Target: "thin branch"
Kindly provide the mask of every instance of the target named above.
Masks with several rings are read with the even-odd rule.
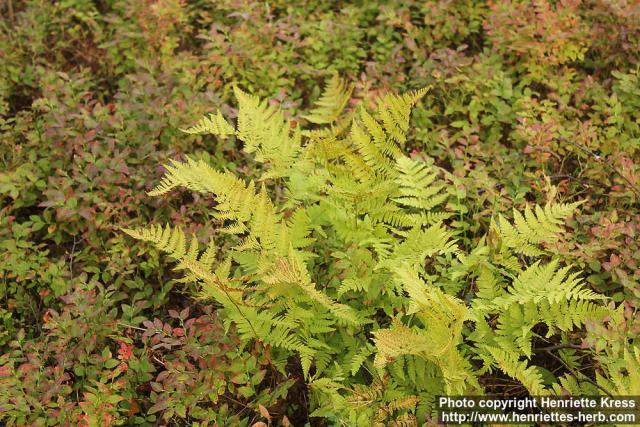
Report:
[[[13,0],[8,0],[7,3],[8,13],[10,22],[13,24],[15,21],[14,11],[13,6]]]
[[[576,344],[566,343],[568,344],[559,344],[546,347],[542,347],[533,349],[534,352],[543,351],[551,351],[561,349],[585,349],[581,346]]]
[[[71,277],[73,277],[73,266],[75,251],[76,246],[77,242],[75,234],[73,237],[73,242],[71,250],[69,257],[69,266]]]
[[[154,355],[152,356],[153,360],[154,360],[163,366],[167,367],[166,366],[165,363],[159,359]]]
[[[117,322],[117,325],[123,326],[127,328],[135,329],[141,331],[146,331],[146,329],[138,327],[121,322]]]
[[[566,142],[581,150],[590,156],[599,163],[603,165],[608,169],[621,177],[635,194],[639,201],[640,199],[640,189],[633,183],[619,170],[605,159],[587,148],[568,139],[567,138]]]
[[[560,362],[571,374],[578,382],[587,382],[600,390],[610,397],[613,397],[613,395],[603,387],[598,384],[583,374],[581,378],[578,373],[572,368],[560,357],[554,354],[549,350],[545,351],[551,356]]]

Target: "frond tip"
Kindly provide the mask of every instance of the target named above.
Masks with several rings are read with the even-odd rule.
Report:
[[[513,225],[501,215],[492,223],[491,228],[498,235],[503,247],[525,255],[536,256],[544,253],[535,246],[545,242],[553,242],[563,230],[561,226],[583,201],[567,204],[548,204],[543,208],[536,205],[533,209],[527,205],[523,213],[513,209],[514,218]]]
[[[502,371],[511,377],[516,379],[522,383],[532,395],[545,395],[550,393],[544,386],[542,375],[535,366],[529,366],[527,362],[519,359],[518,356],[498,348],[491,347],[487,347],[488,352],[493,356],[495,362]]]
[[[139,240],[152,243],[158,249],[169,254],[173,259],[178,260],[186,256],[196,257],[198,250],[198,242],[193,236],[190,244],[187,244],[187,237],[183,231],[177,227],[172,227],[168,224],[164,227],[158,225],[154,225],[137,229],[133,229],[123,228],[122,231],[132,237]]]
[[[381,97],[378,101],[377,113],[379,117],[384,124],[384,127],[388,133],[398,144],[403,145],[406,140],[406,134],[408,130],[410,114],[414,105],[427,93],[429,87],[419,89],[402,95],[396,95],[391,93]]]
[[[210,134],[219,136],[224,138],[235,133],[234,127],[225,120],[220,111],[217,111],[216,114],[210,114],[209,117],[205,116],[195,125],[186,129],[179,129],[184,133],[197,135]]]
[[[336,74],[335,74],[327,84],[319,100],[315,104],[315,108],[307,115],[302,117],[315,124],[329,124],[336,121],[350,99],[353,91],[353,86],[348,84]]]

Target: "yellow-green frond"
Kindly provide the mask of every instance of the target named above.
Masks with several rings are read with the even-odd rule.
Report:
[[[561,226],[582,202],[567,204],[548,204],[543,208],[536,205],[533,209],[527,205],[522,213],[514,209],[514,225],[500,215],[496,221],[492,222],[492,228],[499,237],[504,249],[511,249],[516,252],[531,256],[536,256],[543,253],[535,245],[545,242],[553,242],[563,230]]]
[[[446,184],[436,181],[437,173],[433,168],[424,163],[402,156],[396,160],[396,169],[398,174],[395,180],[398,186],[398,191],[399,197],[392,199],[397,203],[406,206],[428,211],[435,207],[444,203],[447,198],[447,194],[442,191]]]
[[[406,133],[408,129],[410,114],[413,107],[427,92],[429,88],[424,88],[419,90],[413,91],[402,95],[388,94],[379,99],[378,103],[377,114],[384,124],[385,131],[399,144],[402,145],[406,142]]]
[[[544,395],[549,394],[548,390],[544,387],[542,375],[534,366],[528,366],[527,361],[520,361],[517,355],[510,353],[499,348],[489,347],[487,349],[494,359],[499,368],[505,373],[523,384],[531,395]]]
[[[299,128],[287,120],[279,108],[264,101],[255,96],[247,94],[236,87],[234,90],[239,104],[236,135],[244,144],[244,150],[248,153],[255,153],[256,161],[271,165],[271,170],[264,175],[262,179],[276,178],[285,175],[288,169],[297,162],[301,146],[302,133]]]
[[[217,195],[227,194],[230,191],[237,190],[240,186],[244,187],[244,182],[229,172],[221,172],[214,169],[207,163],[203,160],[195,160],[188,157],[185,162],[172,160],[170,164],[164,166],[166,172],[159,185],[148,194],[154,196],[162,195],[178,187],[184,187],[190,190],[203,193],[211,193]]]
[[[125,228],[121,230],[133,238],[143,241],[150,242],[158,249],[169,254],[173,259],[180,259],[188,255],[198,255],[198,241],[193,238],[187,247],[187,239],[183,231],[177,227],[172,227],[168,224],[164,227],[157,225],[153,225],[146,227],[135,229]]]
[[[212,134],[224,138],[235,133],[234,127],[225,120],[220,111],[218,111],[214,114],[210,114],[209,117],[205,116],[195,125],[186,129],[180,129],[183,133],[200,135],[203,134]]]
[[[313,123],[320,124],[329,124],[335,122],[338,118],[350,99],[353,90],[353,86],[348,84],[336,74],[327,83],[319,100],[315,102],[315,108],[311,110],[309,114],[302,117]]]

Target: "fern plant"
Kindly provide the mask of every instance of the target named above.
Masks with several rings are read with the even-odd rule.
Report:
[[[381,97],[373,112],[361,107],[344,113],[352,88],[334,76],[314,109],[305,117],[317,127],[301,131],[275,107],[236,88],[238,115],[235,127],[216,112],[185,132],[237,138],[262,166],[260,181],[247,181],[227,171],[217,171],[202,160],[175,161],[166,166],[167,173],[150,195],[165,196],[178,186],[213,197],[217,202],[211,215],[215,236],[203,247],[198,239],[170,225],[123,230],[133,237],[149,242],[176,260],[176,269],[184,273],[183,281],[196,284],[199,297],[216,300],[228,325],[234,324],[244,341],[258,340],[272,348],[275,363],[284,372],[287,358],[297,356],[311,392],[313,415],[352,425],[416,425],[432,416],[437,394],[484,394],[481,377],[498,369],[533,394],[558,393],[572,378],[569,373],[557,377],[533,364],[534,342],[567,340],[570,332],[590,319],[602,319],[611,312],[569,266],[563,266],[540,247],[558,236],[563,221],[578,207],[578,203],[537,206],[514,212],[513,222],[499,216],[474,248],[461,248],[455,240],[456,230],[448,224],[447,179],[439,168],[404,154],[411,110],[427,90]],[[470,287],[471,291],[464,300],[460,291]]]

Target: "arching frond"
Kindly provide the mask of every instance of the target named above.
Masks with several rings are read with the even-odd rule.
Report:
[[[499,368],[505,373],[511,377],[521,382],[526,388],[530,394],[540,396],[550,393],[544,386],[542,376],[538,370],[533,366],[528,366],[527,361],[520,361],[517,356],[498,348],[491,347],[487,349],[494,359]]]
[[[561,226],[566,218],[571,215],[582,202],[577,202],[569,204],[547,204],[544,208],[537,206],[532,210],[530,206],[525,207],[524,214],[514,209],[514,226],[500,214],[496,221],[492,223],[491,227],[499,236],[503,247],[525,255],[534,256],[541,255],[542,251],[535,246],[543,242],[553,242],[562,230]]]
[[[266,163],[271,166],[271,170],[262,179],[281,177],[292,166],[298,157],[301,147],[301,139],[302,135],[300,129],[287,120],[279,108],[244,92],[236,87],[234,91],[239,104],[236,134],[240,140],[244,142],[244,150],[248,153],[255,153],[255,157],[258,162]]]
[[[220,111],[218,111],[214,114],[210,114],[209,117],[205,116],[194,126],[184,129],[179,129],[183,132],[190,134],[195,134],[199,135],[204,134],[212,134],[224,138],[235,133],[234,127],[225,120]]]
[[[398,186],[399,197],[392,199],[396,202],[402,205],[428,211],[435,207],[440,205],[445,202],[447,198],[447,194],[442,191],[445,187],[445,184],[441,182],[436,182],[437,174],[432,168],[425,164],[409,158],[404,155],[396,160],[396,169],[398,174],[395,180]]]
[[[339,75],[335,74],[326,85],[324,90],[319,100],[315,102],[315,108],[310,111],[309,114],[302,116],[306,119],[313,123],[320,124],[329,124],[335,122],[338,118],[350,99],[353,90],[353,86],[346,83]]]
[[[406,142],[406,133],[408,129],[410,113],[413,107],[427,92],[429,88],[424,88],[419,90],[413,91],[402,95],[388,94],[379,99],[378,103],[377,114],[384,124],[385,131],[399,144],[402,145]]]

